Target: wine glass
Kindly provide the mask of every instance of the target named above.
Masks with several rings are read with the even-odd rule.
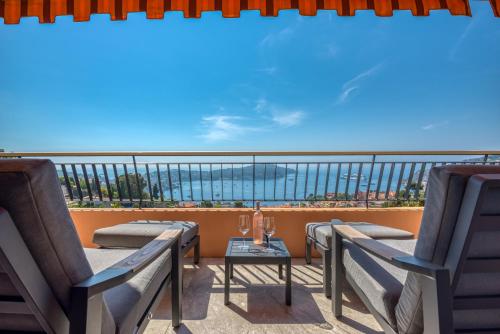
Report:
[[[275,233],[276,229],[274,221],[274,217],[264,217],[263,225],[264,229],[264,234],[266,235],[267,241],[267,247],[265,251],[267,252],[271,252],[275,251],[271,248],[271,238],[274,233]]]
[[[250,247],[246,245],[245,235],[250,231],[249,216],[247,215],[240,215],[239,218],[239,231],[242,233],[243,237],[243,244],[238,247],[241,249],[246,249]]]

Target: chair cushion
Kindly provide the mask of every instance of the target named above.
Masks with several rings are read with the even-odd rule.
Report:
[[[15,333],[23,333],[30,332],[43,333],[43,329],[34,315],[30,314],[0,314],[0,324],[1,332],[6,333],[12,332]]]
[[[332,231],[331,224],[348,224],[357,230],[374,239],[413,239],[413,234],[407,231],[389,227],[363,222],[343,222],[337,219],[334,219],[330,222],[314,222],[306,224],[306,232],[308,236],[314,239],[323,246],[327,248],[330,248],[332,236]]]
[[[436,167],[430,170],[428,185],[428,191],[417,244],[415,250],[415,257],[440,265],[445,263],[466,188],[470,176],[477,174],[500,174],[500,166],[464,166],[456,165]],[[401,295],[401,298],[396,308],[396,314],[399,333],[421,333],[423,329],[423,316],[421,299],[422,291],[419,275],[415,273],[409,273]],[[487,237],[483,235],[484,245],[476,235],[471,248],[472,253],[495,253],[498,248],[498,237]],[[459,284],[460,291],[464,291],[466,286]],[[491,241],[486,245],[486,240]]]
[[[126,283],[120,285],[105,292],[103,296],[116,325],[117,333],[130,333],[134,332],[136,326],[146,311],[149,305],[166,277],[170,274],[171,268],[171,262],[170,251],[167,251],[142,271]],[[137,250],[134,249],[85,249],[85,253],[89,261],[93,271],[97,273],[132,254]]]
[[[136,221],[125,224],[121,224],[99,229],[94,232],[93,238],[93,242],[98,245],[105,248],[117,248],[121,247],[128,248],[140,248],[158,236],[167,229],[183,229],[182,244],[184,245],[197,235],[199,231],[199,227],[197,223],[186,221],[163,221],[143,220],[141,221]]]
[[[368,300],[374,307],[388,322],[393,328],[397,328],[395,313],[395,308],[400,296],[407,275],[406,271],[396,267],[364,251],[359,247],[348,241],[344,241],[343,248],[343,261],[346,275],[364,294]],[[394,240],[380,239],[379,241],[392,247],[410,254],[414,251],[416,240]]]
[[[8,297],[15,296],[20,296],[19,292],[17,290],[14,286],[7,274],[8,273],[2,272],[3,270],[0,265],[0,297],[5,296],[10,296]]]
[[[66,205],[54,164],[50,160],[40,159],[0,159],[0,206],[7,210],[55,296],[65,311],[69,315],[70,293],[70,287],[84,280],[92,275],[92,271],[86,258],[80,241]]]

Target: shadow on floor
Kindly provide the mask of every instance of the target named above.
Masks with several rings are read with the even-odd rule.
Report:
[[[199,266],[186,264],[183,271],[184,279],[183,314],[184,325],[172,331],[176,333],[187,334],[205,332],[210,329],[221,328],[222,322],[227,326],[257,326],[251,328],[278,328],[289,325],[293,328],[317,328],[319,333],[343,329],[338,333],[351,333],[350,329],[345,332],[343,328],[351,328],[353,333],[381,333],[369,327],[373,321],[367,320],[368,311],[347,284],[344,289],[344,298],[343,305],[346,311],[341,319],[334,319],[330,306],[332,302],[324,296],[322,284],[322,267],[315,265],[307,265],[300,259],[292,261],[292,306],[285,306],[285,281],[278,278],[278,267],[271,265],[235,265],[230,290],[230,305],[224,305],[224,259],[203,259]],[[171,317],[170,298],[170,291],[168,291],[153,319],[170,321]],[[229,332],[234,332],[235,328],[226,328]],[[358,320],[357,315],[363,315]]]
[[[210,297],[212,292],[212,286],[214,285],[216,273],[205,266],[201,265],[199,266],[192,265],[184,267],[183,276],[184,283],[183,298],[183,320],[201,320],[206,319],[209,306]],[[153,319],[158,319],[171,320],[170,288],[168,290],[160,305],[159,310]],[[186,334],[190,332],[182,332]]]
[[[337,320],[339,321],[354,329],[366,334],[382,334],[385,332],[381,331],[377,331],[358,322],[348,317],[344,316]]]

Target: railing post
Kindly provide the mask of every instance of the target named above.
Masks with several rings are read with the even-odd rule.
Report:
[[[368,182],[366,196],[365,202],[367,210],[369,207],[369,196],[371,184],[373,174],[375,159],[376,161],[376,155],[374,154],[373,153],[372,158],[371,165]]]
[[[252,172],[252,204],[254,210],[255,208],[255,168],[256,170],[255,161],[255,155],[252,155],[252,163],[253,167]]]
[[[139,209],[142,208],[142,191],[139,180],[138,171],[136,161],[136,157],[133,155],[132,157],[133,161],[135,176],[137,187],[139,195]]]
[[[488,154],[485,154],[483,160],[483,165],[485,165],[487,163],[489,156]]]

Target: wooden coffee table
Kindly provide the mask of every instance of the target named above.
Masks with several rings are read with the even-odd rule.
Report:
[[[278,275],[280,279],[283,279],[283,265],[286,265],[286,284],[285,295],[286,305],[291,305],[291,256],[283,240],[279,238],[271,238],[271,248],[275,251],[271,252],[265,252],[264,249],[268,246],[264,242],[262,246],[254,245],[252,238],[245,238],[246,245],[250,247],[246,249],[239,248],[243,243],[244,238],[230,238],[225,257],[225,270],[224,301],[227,306],[229,303],[230,281],[233,276],[233,265],[238,264],[265,265],[279,265]]]

